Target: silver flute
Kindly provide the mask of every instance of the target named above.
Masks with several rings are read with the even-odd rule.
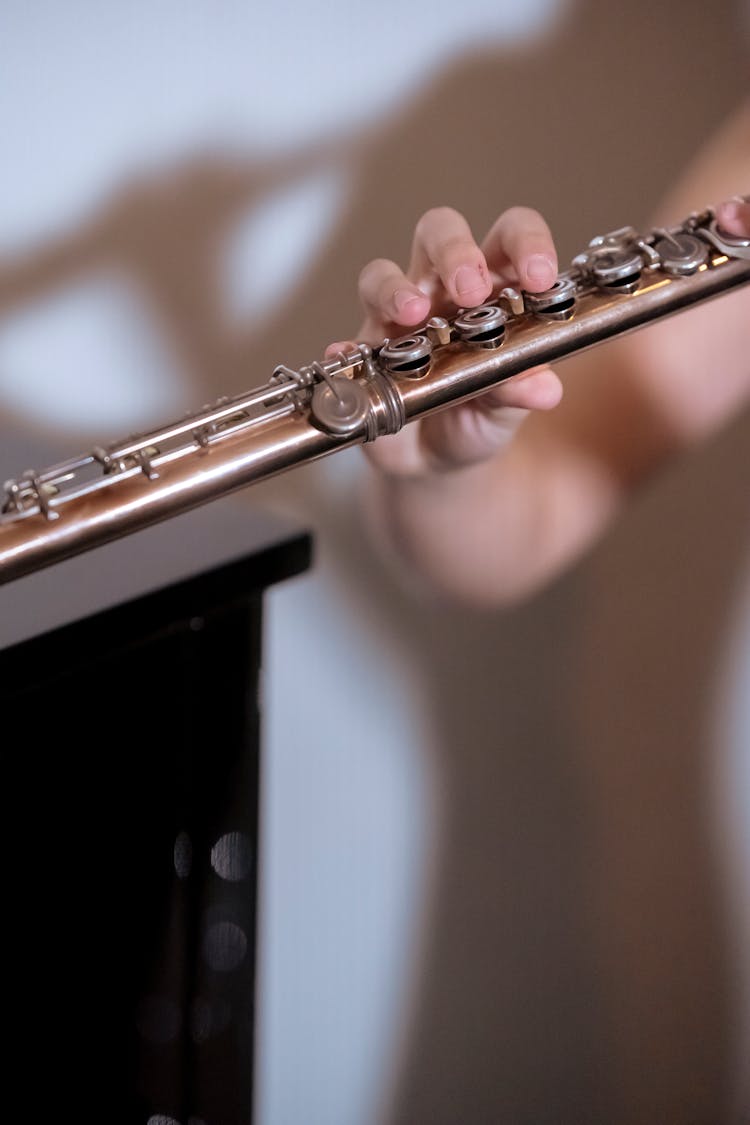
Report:
[[[750,283],[750,239],[731,236],[719,227],[711,207],[675,225],[641,234],[629,226],[594,238],[546,292],[534,294],[507,286],[481,307],[459,310],[453,318],[432,317],[421,329],[373,347],[363,343],[295,370],[280,364],[268,382],[245,394],[219,399],[213,405],[163,427],[91,451],[38,472],[30,470],[6,483],[0,517],[0,585],[344,448],[398,432],[405,424],[438,410],[469,399],[533,367],[558,360]]]

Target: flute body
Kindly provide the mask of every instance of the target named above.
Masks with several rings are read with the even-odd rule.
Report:
[[[102,447],[38,472],[30,470],[7,482],[0,517],[0,585],[201,505],[229,493],[350,446],[396,432],[406,423],[474,396],[537,365],[550,363],[750,283],[750,239],[736,238],[719,229],[711,208],[689,216],[679,225],[642,234],[629,227],[594,238],[548,291],[538,295],[505,287],[491,303],[457,313],[452,319],[432,317],[424,328],[373,348],[361,343],[335,357],[298,368],[277,367],[268,382],[246,394],[225,399],[169,425]]]

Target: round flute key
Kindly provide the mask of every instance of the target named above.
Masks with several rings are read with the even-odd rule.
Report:
[[[391,373],[413,378],[418,378],[425,374],[429,366],[432,352],[432,344],[428,337],[420,333],[406,336],[387,341],[380,347],[379,358],[384,367]]]
[[[335,376],[315,386],[310,406],[313,417],[321,429],[337,436],[350,436],[365,426],[370,408],[370,399],[365,389],[359,384],[344,376]]]
[[[656,242],[654,248],[661,260],[661,269],[667,274],[677,276],[685,276],[695,273],[708,257],[708,248],[704,242],[696,236],[686,232],[678,232],[674,234],[666,234]]]
[[[499,347],[502,343],[504,338],[507,315],[503,309],[492,305],[483,305],[476,308],[461,311],[454,320],[454,327],[461,338],[464,342],[488,348]]]
[[[643,266],[643,260],[639,254],[626,247],[616,247],[609,249],[603,249],[595,252],[591,265],[591,271],[596,283],[603,287],[613,287],[618,288],[638,280]]]
[[[539,293],[530,293],[524,290],[523,297],[526,311],[532,314],[548,320],[567,320],[573,316],[577,291],[575,281],[569,277],[559,277],[550,289]]]

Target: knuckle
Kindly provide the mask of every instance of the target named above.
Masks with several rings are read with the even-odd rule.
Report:
[[[539,211],[531,207],[523,205],[514,205],[505,210],[503,217],[509,224],[521,226],[524,225],[537,225],[544,222]]]
[[[422,238],[437,229],[446,228],[453,228],[457,222],[463,221],[463,216],[454,208],[448,205],[437,205],[426,210],[417,221],[415,232],[418,238]]]
[[[360,292],[369,291],[388,270],[391,265],[386,259],[380,258],[375,258],[368,262],[361,268],[358,278],[358,285]]]
[[[552,238],[547,224],[540,212],[533,208],[517,205],[508,209],[502,216],[501,223],[507,236],[518,238],[532,238],[546,243]]]

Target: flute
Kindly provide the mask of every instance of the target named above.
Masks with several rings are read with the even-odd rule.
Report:
[[[335,356],[294,369],[280,364],[266,383],[242,395],[219,399],[211,406],[165,426],[85,453],[38,472],[31,469],[6,483],[0,515],[0,585],[197,507],[244,487],[348,447],[394,433],[413,420],[468,399],[535,366],[553,362],[750,283],[750,239],[731,236],[719,228],[711,207],[673,226],[641,234],[629,226],[592,239],[548,291],[534,294],[507,286],[488,304],[458,311],[453,318],[431,317],[421,329],[373,347],[360,343]]]

